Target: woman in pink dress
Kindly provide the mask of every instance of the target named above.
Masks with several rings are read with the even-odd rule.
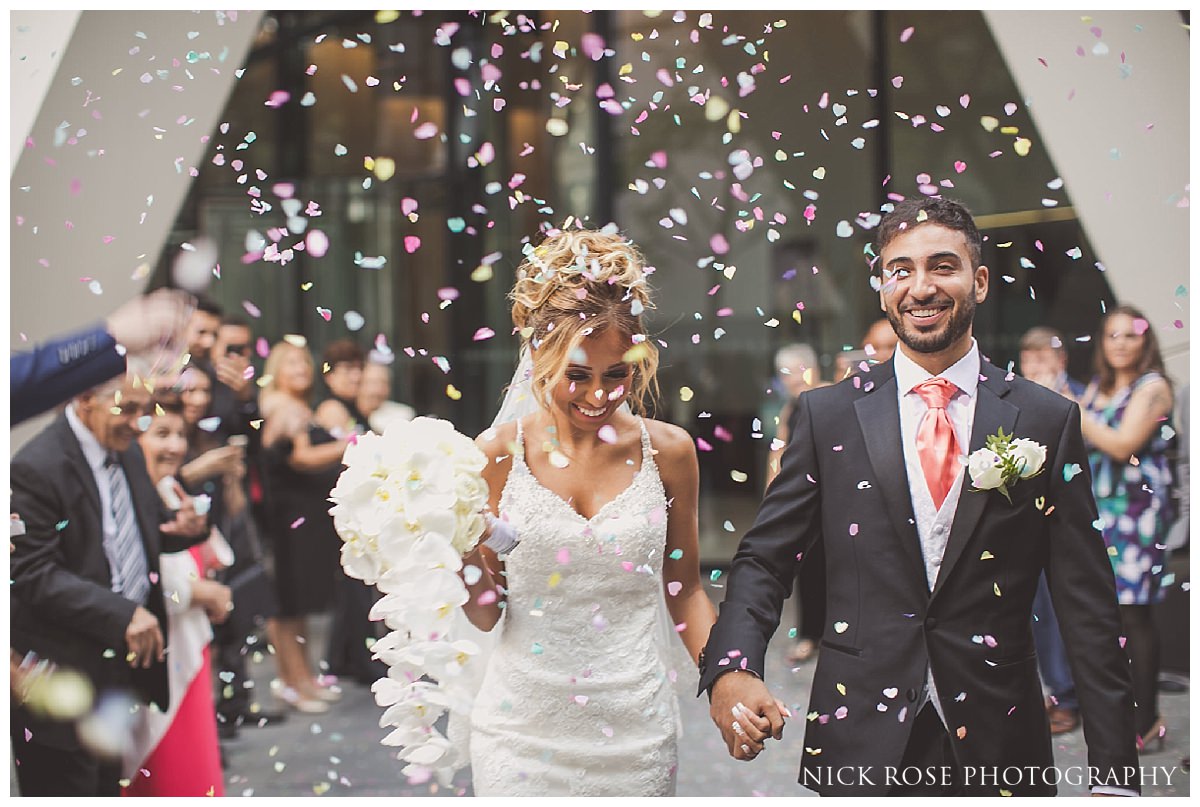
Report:
[[[167,712],[145,712],[136,729],[134,743],[125,760],[126,777],[130,779],[123,796],[224,796],[214,705],[209,649],[212,638],[211,623],[223,623],[231,609],[230,590],[223,584],[207,579],[207,570],[232,559],[219,532],[184,552],[161,554],[160,567],[168,613],[170,706]],[[160,398],[149,426],[139,439],[150,475],[168,507],[179,505],[168,492],[187,452],[186,427],[178,401]]]

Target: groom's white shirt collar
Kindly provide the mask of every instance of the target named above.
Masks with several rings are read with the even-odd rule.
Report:
[[[966,354],[943,372],[937,375],[954,384],[970,398],[974,398],[978,386],[981,366],[981,361],[976,340],[972,337],[970,347]],[[934,376],[906,355],[901,348],[897,348],[894,355],[895,374],[901,396],[907,394],[917,385]]]

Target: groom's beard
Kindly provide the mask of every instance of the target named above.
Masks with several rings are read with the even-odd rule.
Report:
[[[919,353],[937,353],[946,349],[970,331],[977,304],[973,296],[969,295],[959,304],[955,304],[951,311],[951,316],[941,331],[930,333],[923,333],[907,328],[902,313],[891,308],[885,308],[885,313],[888,320],[900,341],[913,350]]]

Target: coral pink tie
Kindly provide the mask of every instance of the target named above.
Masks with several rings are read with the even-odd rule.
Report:
[[[956,385],[940,377],[935,377],[913,387],[929,408],[919,424],[916,441],[919,460],[935,507],[940,508],[954,483],[960,469],[959,450],[954,430],[945,410],[949,401],[958,390]]]

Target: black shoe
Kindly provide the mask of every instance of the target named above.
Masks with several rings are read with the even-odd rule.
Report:
[[[241,716],[242,725],[246,727],[260,727],[270,725],[277,725],[286,721],[287,717],[286,712],[279,710],[274,710],[262,708],[256,711],[248,711]]]

